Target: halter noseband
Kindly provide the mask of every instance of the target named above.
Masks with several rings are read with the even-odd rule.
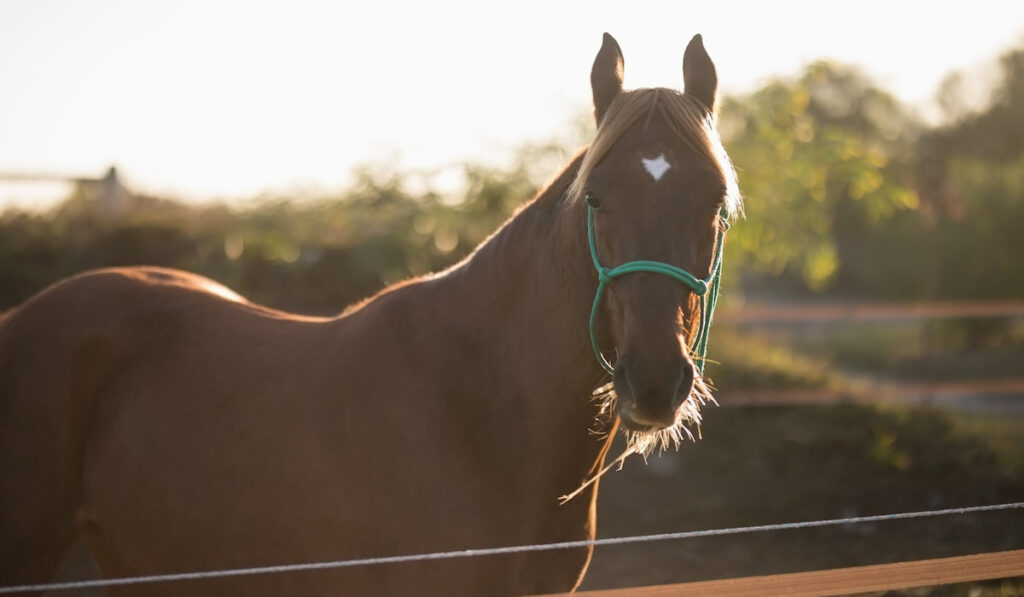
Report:
[[[587,220],[589,247],[593,263],[598,273],[599,283],[592,306],[589,323],[592,346],[599,364],[609,373],[613,373],[613,367],[604,356],[599,347],[595,331],[598,312],[603,291],[614,279],[631,273],[644,272],[665,275],[684,284],[700,297],[700,310],[701,314],[698,331],[690,347],[698,372],[702,372],[705,363],[708,335],[719,290],[725,232],[729,229],[728,210],[723,206],[719,213],[723,230],[717,234],[714,259],[709,276],[703,280],[680,268],[663,262],[643,260],[631,261],[612,268],[602,267],[597,256],[594,222],[594,209],[588,201],[587,210]]]

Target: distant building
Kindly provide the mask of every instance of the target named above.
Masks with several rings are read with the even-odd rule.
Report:
[[[86,200],[93,202],[97,211],[105,215],[112,215],[124,212],[132,205],[133,194],[121,183],[115,166],[111,166],[103,177],[98,179],[81,178],[73,180],[77,186],[77,190]]]
[[[135,198],[134,194],[121,182],[116,167],[112,166],[99,178],[46,173],[0,172],[0,181],[19,184],[34,185],[54,183],[67,183],[73,185],[69,198],[79,198],[89,203],[95,211],[104,216],[112,216],[121,214],[131,208]]]

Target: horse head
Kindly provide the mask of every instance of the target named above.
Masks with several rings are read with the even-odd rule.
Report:
[[[612,374],[616,413],[626,430],[642,435],[673,433],[677,440],[685,422],[695,422],[698,404],[708,397],[701,376],[704,344],[717,289],[717,276],[728,218],[740,210],[735,174],[715,129],[714,108],[717,83],[716,70],[698,35],[687,45],[683,61],[684,92],[660,88],[628,90],[622,88],[624,62],[618,43],[607,33],[594,63],[591,76],[597,131],[569,192],[570,203],[587,212],[590,250],[600,284],[591,317],[591,333],[598,360]]]

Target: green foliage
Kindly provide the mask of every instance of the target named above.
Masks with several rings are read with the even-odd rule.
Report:
[[[723,133],[734,162],[739,165],[740,185],[747,198],[748,219],[729,236],[734,254],[747,270],[772,275],[790,274],[811,289],[822,290],[834,280],[840,268],[846,237],[851,235],[849,215],[878,226],[898,211],[917,207],[917,195],[903,182],[909,131],[915,126],[891,97],[873,87],[859,73],[828,63],[815,63],[796,82],[775,81],[748,97],[729,99],[723,107]]]
[[[934,260],[929,283],[934,294],[955,297],[1024,297],[1024,280],[1020,275],[1020,256],[1024,254],[1024,238],[1019,232],[1019,224],[1024,221],[1024,48],[1007,52],[1000,60],[1001,82],[993,91],[988,107],[980,112],[964,115],[952,124],[929,131],[919,142],[921,184],[927,193],[931,226],[922,242]]]
[[[1021,274],[1021,260],[1024,255],[1024,239],[1020,227],[1024,219],[1024,152],[1012,159],[998,162],[968,158],[957,158],[949,162],[948,176],[959,197],[958,214],[938,221],[934,228],[933,257],[939,265],[935,269],[935,285],[942,296],[977,298],[997,296],[1018,298],[1024,295],[1024,278]]]
[[[961,114],[958,121],[927,129],[889,96],[854,70],[828,63],[811,64],[797,80],[775,80],[749,96],[726,99],[722,111],[722,133],[739,172],[748,218],[730,233],[730,275],[755,292],[805,293],[822,291],[873,299],[982,298],[1024,296],[1024,280],[1017,274],[1024,241],[1015,229],[1024,216],[1024,63],[1024,49],[1008,52],[1000,61],[1002,77],[984,111]]]
[[[193,206],[148,198],[135,198],[131,209],[119,214],[102,213],[96,205],[78,196],[46,214],[7,211],[0,218],[0,309],[16,304],[48,284],[75,273],[100,266],[151,265],[183,268],[215,278],[260,303],[303,312],[330,314],[396,281],[442,269],[466,255],[536,190],[532,169],[535,163],[553,158],[556,145],[524,147],[512,169],[502,170],[476,165],[465,166],[466,191],[455,201],[428,188],[413,193],[410,175],[365,167],[356,172],[356,183],[340,196],[308,201],[268,198],[231,208],[224,206]]]

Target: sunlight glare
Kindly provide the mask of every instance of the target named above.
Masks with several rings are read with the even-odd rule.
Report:
[[[504,163],[521,142],[549,139],[590,108],[589,70],[603,31],[614,33],[626,54],[626,86],[681,86],[681,54],[691,35],[700,31],[717,65],[723,93],[748,92],[771,76],[793,76],[808,61],[829,57],[862,65],[884,87],[911,102],[925,102],[948,71],[989,58],[1020,38],[1024,8],[1001,4],[997,12],[976,10],[956,17],[935,10],[927,29],[916,29],[908,43],[906,24],[920,17],[916,5],[871,1],[839,19],[823,17],[820,4],[805,2],[778,4],[735,1],[704,5],[661,3],[625,8],[620,2],[549,3],[532,0],[497,5],[448,0],[432,3],[379,2],[357,6],[309,0],[290,2],[109,0],[87,3],[55,0],[0,4],[0,171],[37,170],[99,174],[112,164],[128,175],[136,191],[181,198],[241,198],[306,189],[327,192],[345,187],[354,164],[386,163],[395,169],[443,169],[469,161]],[[16,201],[4,193],[0,205]]]

